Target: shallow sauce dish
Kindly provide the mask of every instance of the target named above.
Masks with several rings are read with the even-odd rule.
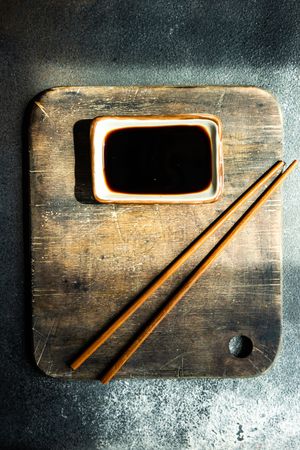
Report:
[[[93,193],[96,200],[103,203],[206,203],[216,201],[223,191],[223,166],[221,121],[215,116],[207,114],[193,115],[159,116],[124,116],[98,117],[93,120],[91,126],[91,145],[92,177]]]

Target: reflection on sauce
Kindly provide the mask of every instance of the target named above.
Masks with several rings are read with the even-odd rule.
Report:
[[[201,126],[183,125],[176,126],[142,127],[136,127],[113,130],[106,137],[104,151],[104,158],[106,182],[112,191],[134,194],[183,194],[202,191],[209,187],[212,180],[211,145],[210,139],[205,129]]]

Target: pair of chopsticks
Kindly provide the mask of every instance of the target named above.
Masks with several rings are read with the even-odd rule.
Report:
[[[287,168],[284,172],[281,172],[239,219],[184,281],[176,292],[148,325],[125,351],[121,355],[108,371],[102,376],[101,381],[104,384],[108,383],[119,371],[122,367],[156,328],[160,323],[215,260],[229,243],[232,239],[268,199],[274,191],[284,180],[296,166],[299,161],[295,160]],[[253,184],[201,234],[187,247],[135,301],[70,365],[73,370],[77,369],[114,333],[118,330],[145,301],[198,249],[228,218],[252,196],[280,170],[282,171],[285,164],[283,161],[278,161]]]

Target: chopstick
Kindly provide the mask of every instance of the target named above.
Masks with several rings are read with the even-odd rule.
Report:
[[[202,233],[163,271],[121,315],[93,342],[72,362],[71,367],[74,370],[78,369],[101,345],[129,319],[136,310],[140,308],[147,299],[172,275],[225,221],[274,175],[278,170],[283,168],[284,162],[279,160],[270,168],[255,182],[228,208]]]
[[[250,219],[267,200],[271,196],[274,191],[284,180],[296,166],[298,162],[295,159],[285,171],[275,178],[275,179],[270,185],[246,211],[204,259],[192,272],[181,286],[149,324],[127,349],[123,353],[106,373],[101,377],[101,382],[106,385],[117,373],[128,360],[137,350],[156,328],[159,324],[177,304],[194,284],[214,261],[231,241],[234,236],[239,232],[241,228],[245,226]]]

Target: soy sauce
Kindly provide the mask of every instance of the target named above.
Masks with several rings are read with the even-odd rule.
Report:
[[[177,126],[141,127],[136,127],[113,130],[106,137],[104,152],[104,158],[106,182],[111,190],[118,192],[133,194],[183,194],[202,191],[208,187],[212,180],[212,159],[210,138],[205,129],[199,126],[187,125]]]

